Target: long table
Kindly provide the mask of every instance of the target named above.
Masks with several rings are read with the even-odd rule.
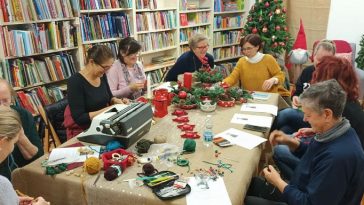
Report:
[[[128,183],[123,180],[137,177],[136,173],[142,172],[142,166],[136,164],[126,169],[124,173],[114,181],[109,181],[105,180],[102,173],[95,186],[94,183],[97,175],[89,175],[83,171],[81,167],[75,169],[74,172],[82,174],[83,176],[68,175],[64,172],[54,176],[49,176],[45,175],[45,171],[41,166],[41,162],[48,156],[43,156],[29,165],[15,170],[12,175],[12,181],[15,188],[31,196],[42,196],[52,204],[57,205],[73,204],[77,205],[84,204],[133,204],[138,205],[146,204],[150,205],[159,204],[186,204],[186,197],[168,201],[162,201],[155,196],[149,188],[144,186],[131,188]],[[194,170],[202,168],[207,170],[211,165],[201,162],[203,161],[216,162],[218,158],[227,163],[232,163],[234,172],[225,171],[224,181],[232,204],[242,205],[242,204],[251,179],[256,172],[261,156],[263,145],[250,150],[236,146],[224,148],[220,148],[214,145],[209,149],[204,146],[201,138],[196,140],[197,142],[196,153],[182,156],[190,161],[191,172],[188,173],[186,167],[173,166],[169,167],[161,163],[152,163],[159,170],[170,170],[184,177],[191,176]],[[207,114],[212,114],[214,123],[213,130],[214,133],[219,133],[229,128],[233,128],[242,129],[242,125],[233,124],[229,122],[234,114],[240,112],[240,106],[237,105],[231,108],[224,108],[218,107],[217,110],[211,113],[206,113],[200,110],[191,110],[187,112],[191,123],[196,125],[195,130],[202,134],[204,127],[204,120]],[[168,115],[158,121],[143,138],[153,140],[155,136],[163,135],[167,137],[167,142],[182,147],[184,139],[180,137],[181,131],[175,126],[178,124],[171,120],[175,117],[170,114],[174,109],[172,106]],[[273,93],[269,100],[265,102],[256,102],[277,105],[280,107],[285,106],[282,98]],[[79,141],[75,138],[61,146],[65,146]],[[219,150],[221,153],[217,159],[214,155],[214,150]],[[263,137],[267,137],[260,133],[251,131],[246,131],[259,135]],[[263,115],[269,116],[269,114],[256,114]],[[134,146],[128,149],[133,150]]]

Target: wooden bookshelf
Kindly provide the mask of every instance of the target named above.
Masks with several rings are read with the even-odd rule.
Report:
[[[215,59],[214,62],[219,62],[233,60],[241,58],[243,56],[235,56],[231,57],[218,59]]]

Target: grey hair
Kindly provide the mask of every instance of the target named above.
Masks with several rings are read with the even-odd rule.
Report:
[[[195,35],[190,38],[188,44],[189,42],[189,45],[190,49],[194,49],[196,48],[198,43],[202,41],[206,41],[204,40],[208,41],[208,39],[205,35],[201,34],[200,35],[199,33]]]
[[[336,53],[336,47],[335,42],[331,40],[324,39],[320,41],[316,46],[314,53],[316,54],[319,49],[321,48],[329,52],[332,52],[334,56]]]
[[[324,109],[330,109],[333,113],[333,117],[337,118],[341,117],[346,103],[346,93],[335,79],[331,79],[323,82],[316,83],[312,85],[300,95],[300,102],[311,109],[320,114],[322,113]]]

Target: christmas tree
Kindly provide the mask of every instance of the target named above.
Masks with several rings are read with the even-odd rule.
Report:
[[[355,60],[356,64],[357,62],[357,67],[363,70],[364,70],[364,35],[363,35],[361,40],[360,43],[360,52],[359,50],[358,55],[356,59]]]
[[[286,9],[282,5],[282,0],[256,0],[255,4],[254,4],[249,12],[245,26],[245,35],[250,33],[259,34],[265,43],[264,42],[263,53],[271,53],[280,54],[286,50],[290,50],[292,46],[292,39],[290,35],[287,31],[286,14]]]

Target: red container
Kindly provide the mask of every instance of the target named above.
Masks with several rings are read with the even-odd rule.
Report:
[[[167,102],[169,106],[171,103],[171,101],[174,96],[174,94],[173,93],[169,93],[168,90],[169,89],[162,88],[161,89],[157,89],[153,91],[154,98],[158,98],[159,96],[163,96],[167,98]]]
[[[162,95],[158,96],[156,96],[153,100],[153,104],[155,109],[154,110],[154,116],[160,118],[161,118],[168,114],[168,98]]]
[[[188,72],[185,72],[183,77],[184,83],[184,87],[188,89],[191,89],[192,85],[192,73]]]
[[[132,164],[128,163],[128,156],[133,157],[133,155],[125,150],[120,148],[112,151],[108,152],[102,154],[103,166],[104,170],[105,170],[110,167],[110,166],[115,164],[118,165],[124,170],[129,166]],[[112,156],[115,152],[116,153],[122,156],[126,155],[127,157],[123,160],[119,162],[115,161]]]

